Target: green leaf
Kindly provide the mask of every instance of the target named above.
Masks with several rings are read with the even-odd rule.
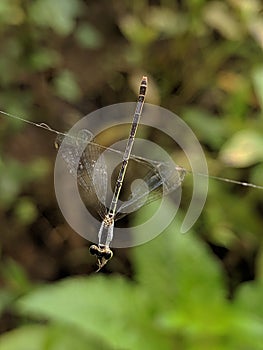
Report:
[[[136,268],[137,279],[151,291],[152,298],[156,293],[156,297],[162,296],[158,302],[167,303],[167,298],[173,301],[174,306],[179,306],[183,300],[190,305],[196,301],[201,303],[201,299],[208,298],[208,303],[213,303],[223,299],[226,291],[223,276],[223,272],[219,264],[213,257],[210,250],[190,232],[183,234],[179,233],[179,224],[173,222],[166,231],[162,233],[155,239],[145,245],[133,249]],[[149,208],[144,208],[142,215],[145,216],[145,212]],[[175,220],[178,221],[178,214]],[[169,288],[166,287],[169,283]]]
[[[19,25],[24,22],[25,18],[25,14],[23,10],[23,8],[20,3],[10,1],[6,0],[2,0],[0,3],[0,23],[5,23],[8,25]]]
[[[158,331],[155,320],[152,313],[153,307],[151,300],[148,295],[135,284],[133,285],[121,278],[109,278],[107,279],[97,275],[91,278],[79,278],[69,279],[47,287],[43,287],[23,298],[17,304],[18,309],[24,314],[34,316],[38,318],[42,317],[54,322],[71,325],[96,337],[114,348],[123,348],[125,343],[125,349],[137,349],[141,348],[146,349],[171,349],[172,338],[164,332]]]
[[[131,293],[130,286],[125,281],[120,278],[103,279],[100,275],[90,279],[78,278],[63,281],[55,285],[40,289],[24,298],[18,303],[20,310],[26,313],[44,317],[54,321],[66,323],[76,326],[76,327],[99,337],[107,343],[116,346],[120,346],[125,342],[127,342],[128,332],[133,333],[129,325],[129,313],[132,309],[132,305],[129,304],[129,299],[135,301],[136,296]]]
[[[76,101],[81,95],[81,91],[76,80],[75,76],[71,71],[67,70],[63,70],[59,74],[54,81],[54,87],[56,92],[58,96],[72,102]]]
[[[167,7],[159,7],[151,6],[146,16],[146,20],[150,28],[151,27],[164,37],[172,37],[179,34],[185,33],[188,27],[187,17],[181,13],[180,14]]]
[[[43,348],[44,341],[45,335],[45,328],[42,326],[38,326],[34,325],[36,326],[31,326],[23,327],[14,331],[9,332],[5,334],[0,337],[0,350],[34,350]]]
[[[8,207],[13,201],[17,196],[20,190],[23,183],[23,172],[24,166],[20,166],[18,162],[14,161],[5,162],[0,159],[0,179],[1,201],[1,205]]]
[[[145,46],[149,44],[155,40],[158,35],[158,32],[154,29],[149,26],[145,25],[141,22],[139,21],[137,17],[132,16],[128,15],[130,16],[123,17],[121,20],[119,25],[121,30],[127,39],[133,43],[134,43],[140,46]]]
[[[9,292],[9,291],[2,288],[0,291],[0,315],[2,314],[5,309],[11,302],[11,301],[17,296],[13,294]]]
[[[43,318],[61,325],[66,325],[99,339],[113,348],[138,349],[171,349],[175,347],[189,349],[203,349],[203,344],[212,343],[215,349],[229,349],[238,348],[244,344],[249,348],[260,349],[257,345],[262,343],[263,332],[261,324],[255,320],[254,315],[247,314],[246,310],[239,312],[227,300],[222,270],[219,264],[205,245],[191,233],[185,235],[179,234],[177,225],[173,224],[161,235],[156,239],[143,246],[133,249],[136,273],[136,283],[129,282],[120,277],[98,275],[88,278],[71,278],[49,286],[42,287],[22,298],[16,303],[17,309],[24,314],[32,317]]]
[[[136,264],[137,278],[144,287],[151,299],[151,303],[158,309],[156,320],[160,328],[174,335],[174,339],[178,337],[184,340],[184,349],[203,349],[205,344],[213,344],[213,349],[229,349],[238,348],[246,343],[248,348],[259,349],[258,344],[261,344],[263,338],[262,327],[260,328],[260,323],[255,321],[253,317],[249,319],[251,324],[247,324],[247,314],[237,312],[227,300],[225,283],[222,269],[207,247],[191,233],[183,235],[178,233],[179,229],[174,222],[168,229],[157,238],[145,245],[134,249],[133,252]]]
[[[81,5],[80,1],[76,0],[67,1],[59,0],[54,1],[52,0],[35,0],[30,7],[30,17],[37,25],[52,28],[57,34],[65,36],[70,34],[73,30],[75,26],[76,21],[76,17],[81,11]]]
[[[49,160],[45,158],[39,157],[38,158],[34,160],[29,164],[27,166],[27,170],[30,175],[29,178],[30,179],[32,180],[41,178],[50,173],[51,173],[52,169],[52,165],[51,165]]]
[[[1,205],[7,208],[10,206],[17,197],[22,188],[23,185],[41,177],[45,175],[50,170],[49,168],[50,164],[48,163],[46,159],[40,158],[27,165],[20,163],[16,160],[10,159],[8,161],[4,161],[0,159],[0,181],[1,201]]]
[[[263,165],[262,163],[257,165],[252,169],[251,178],[251,182],[252,182],[259,185],[262,184]]]
[[[239,307],[237,308],[240,310],[246,311],[248,314],[256,316],[260,318],[262,323],[263,321],[263,305],[262,301],[263,285],[263,280],[258,280],[260,281],[256,281],[244,283],[240,286],[237,292],[235,300],[235,305]],[[262,324],[262,336],[263,334],[263,322]]]
[[[37,325],[31,325],[18,328],[5,334],[0,337],[0,350],[34,350],[38,349],[53,350],[70,350],[74,349],[81,350],[90,350],[94,349],[109,350],[111,349],[100,341],[93,338],[79,331],[73,327],[68,327],[54,324],[49,326]]]
[[[103,38],[99,31],[94,27],[88,24],[83,24],[85,25],[78,26],[80,27],[76,30],[75,35],[77,39],[82,46],[86,48],[95,49],[101,47],[103,43]]]
[[[263,135],[256,131],[252,130],[243,130],[238,132],[229,140],[225,143],[221,150],[220,155],[220,159],[225,163],[231,166],[236,167],[245,167],[250,166],[259,162],[263,160]]]
[[[25,225],[26,224],[28,225],[33,222],[36,218],[38,214],[38,211],[36,206],[32,200],[31,198],[25,197],[20,197],[16,204],[15,210],[15,214],[20,223]]]
[[[57,51],[45,48],[40,48],[34,52],[31,56],[29,61],[32,68],[38,71],[47,70],[45,69],[51,68],[49,67],[54,68],[60,61],[60,56],[58,52]]]
[[[222,121],[216,118],[211,114],[204,110],[196,108],[195,109],[191,108],[187,108],[182,113],[184,121],[189,124],[189,126],[193,129],[197,136],[199,140],[209,144],[209,145],[215,149],[218,149],[221,145],[225,138],[225,129]]]
[[[12,292],[16,293],[17,295],[21,295],[21,294],[26,292],[31,289],[31,284],[25,271],[21,265],[19,264],[14,260],[10,258],[6,259],[4,263],[2,263],[1,268],[1,274],[5,281],[5,284],[11,288]]]

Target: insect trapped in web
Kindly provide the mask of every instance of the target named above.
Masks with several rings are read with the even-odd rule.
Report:
[[[62,156],[70,172],[77,180],[79,185],[93,198],[96,209],[102,220],[98,235],[98,245],[92,244],[89,251],[98,258],[98,271],[111,259],[113,254],[110,247],[114,234],[114,223],[128,213],[133,211],[156,200],[180,187],[186,174],[190,174],[192,172],[179,166],[175,166],[172,172],[165,162],[160,162],[142,157],[139,157],[132,154],[132,149],[137,129],[143,109],[147,86],[147,78],[143,77],[140,88],[139,96],[131,126],[130,134],[124,152],[121,152],[114,149],[104,147],[95,143],[94,137],[90,131],[85,129],[80,131],[75,138],[68,134],[60,132],[51,128],[47,124],[41,123],[36,123],[1,111],[1,113],[9,117],[15,118],[35,126],[52,132],[58,135],[56,143],[58,148],[63,142],[63,147]],[[123,182],[128,165],[130,159],[149,168],[144,181],[147,185],[147,191],[143,185],[138,185],[132,195],[128,200],[118,207],[118,202]],[[109,206],[106,205],[105,195],[106,193],[106,174],[107,170],[103,161],[103,152],[106,148],[108,152],[118,153],[122,159],[121,166],[117,179],[111,202]],[[206,176],[218,180],[263,190],[263,186],[205,174],[198,173],[199,176]],[[82,154],[78,154],[80,145],[85,143],[86,147]],[[75,165],[75,159],[80,159],[79,163]]]

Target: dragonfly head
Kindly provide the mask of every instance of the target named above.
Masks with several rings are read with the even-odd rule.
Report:
[[[98,269],[96,272],[100,271],[103,266],[106,265],[109,260],[113,257],[113,253],[111,249],[108,247],[102,246],[102,247],[95,245],[91,245],[89,249],[91,255],[95,255],[97,257],[98,263]]]

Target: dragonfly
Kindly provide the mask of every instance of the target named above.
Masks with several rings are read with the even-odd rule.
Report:
[[[71,174],[76,178],[79,185],[84,191],[86,201],[90,203],[99,215],[102,221],[98,234],[98,245],[92,244],[89,249],[91,254],[97,257],[98,271],[112,258],[113,253],[110,247],[113,238],[115,222],[127,215],[173,191],[181,185],[184,179],[185,173],[185,169],[180,167],[171,167],[170,162],[160,162],[140,157],[133,156],[131,153],[143,108],[146,93],[147,83],[147,77],[143,76],[141,83],[138,98],[129,135],[124,152],[104,147],[96,143],[93,135],[89,130],[85,129],[80,130],[76,137],[69,135],[64,136],[58,135],[56,142],[56,149],[63,145],[61,154]],[[118,203],[126,172],[130,159],[138,165],[146,169],[146,174],[141,182],[136,185],[127,201],[126,201],[118,207]],[[122,157],[121,166],[118,174],[113,193],[109,206],[106,205],[107,183],[107,168],[103,153],[105,150],[109,153],[116,154]],[[85,147],[84,151],[79,151],[83,149],[83,144]]]

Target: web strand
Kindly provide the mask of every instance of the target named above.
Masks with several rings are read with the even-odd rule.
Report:
[[[48,125],[45,123],[36,123],[32,121],[24,119],[24,118],[17,116],[11,114],[0,110],[0,113],[6,116],[14,119],[19,120],[23,122],[34,126],[40,128],[47,130],[54,133],[58,135],[62,135],[66,136],[66,134],[64,133],[62,133],[52,128]]]
[[[200,173],[194,173],[191,171],[185,169],[186,172],[200,176],[205,177],[216,180],[220,181],[234,184],[246,187],[249,187],[258,189],[263,190],[263,186],[241,181],[231,179],[218,176],[211,175]]]
[[[191,171],[182,167],[178,167],[183,170],[187,173],[189,174],[193,174],[204,177],[228,183],[230,183],[246,187],[254,188],[256,189],[263,190],[263,186],[251,183],[240,181],[235,180],[218,176],[205,174],[201,173],[194,173]],[[0,111],[1,114],[14,119],[18,120],[36,127],[44,129],[48,131],[57,134],[55,135],[70,136],[66,133],[64,133],[56,130],[50,127],[48,124],[44,123],[37,123],[9,113],[1,110]],[[105,149],[109,149],[117,153],[122,153],[121,151],[115,150],[108,147],[105,147]],[[136,157],[139,159],[144,160],[148,160],[148,159],[141,157]],[[104,147],[100,145],[100,147]]]

